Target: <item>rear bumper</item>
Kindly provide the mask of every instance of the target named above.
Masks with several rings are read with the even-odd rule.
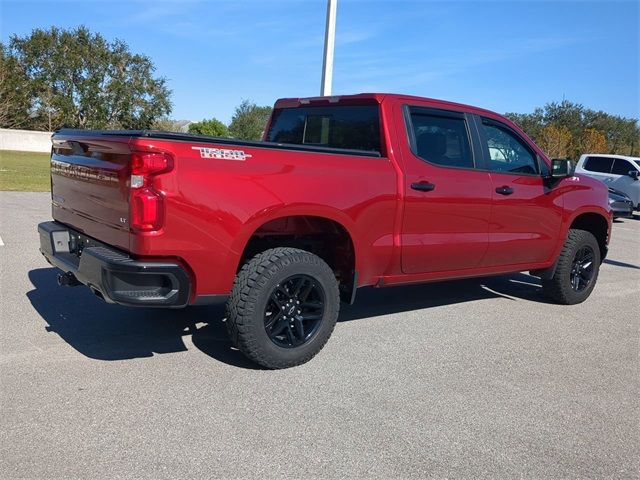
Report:
[[[45,222],[38,225],[40,240],[40,250],[50,264],[67,273],[71,273],[77,281],[90,287],[92,291],[109,303],[115,303],[128,306],[147,306],[180,308],[187,305],[190,297],[191,283],[188,274],[179,264],[170,262],[147,262],[134,260],[124,253],[78,232],[58,222]]]

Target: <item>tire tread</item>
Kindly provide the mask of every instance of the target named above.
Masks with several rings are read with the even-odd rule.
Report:
[[[317,265],[327,270],[333,278],[333,273],[329,267],[323,260],[307,251],[289,247],[278,247],[261,252],[244,264],[240,271],[236,276],[230,297],[227,303],[227,330],[232,344],[253,361],[267,368],[276,369],[292,367],[308,362],[324,347],[335,327],[335,318],[328,333],[315,349],[293,361],[276,358],[267,354],[262,350],[251,326],[255,320],[256,306],[260,292],[268,285],[270,276],[274,274],[281,268],[294,263],[308,263]],[[339,299],[338,284],[335,280],[329,287],[335,290],[335,294]]]
[[[598,244],[596,238],[588,231],[576,229],[570,229],[568,235],[558,259],[553,277],[550,279],[542,281],[543,293],[549,298],[560,304],[570,305],[582,302],[589,296],[597,281],[599,265],[600,261]],[[578,294],[572,290],[571,286],[565,281],[565,277],[571,269],[574,256],[579,246],[585,244],[590,244],[594,249],[595,256],[594,260],[596,269],[592,283],[588,288],[586,296],[582,294]]]

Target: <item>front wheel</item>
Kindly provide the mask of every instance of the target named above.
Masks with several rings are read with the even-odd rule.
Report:
[[[599,245],[593,234],[583,230],[571,229],[558,259],[555,272],[552,278],[542,282],[543,292],[550,298],[558,303],[570,305],[580,303],[588,298],[596,284],[601,261]]]
[[[227,306],[227,329],[232,341],[248,358],[265,367],[273,369],[287,368],[307,362],[321,350],[328,340],[335,326],[339,311],[339,294],[337,281],[330,267],[320,258],[306,251],[292,248],[274,248],[258,254],[245,264],[237,276]]]

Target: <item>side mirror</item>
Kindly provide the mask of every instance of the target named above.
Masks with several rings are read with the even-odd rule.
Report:
[[[640,173],[638,170],[632,170],[628,172],[628,174],[632,179],[637,181],[639,179]]]
[[[558,179],[569,177],[573,174],[573,166],[571,160],[565,159],[552,159],[552,166],[551,177]]]

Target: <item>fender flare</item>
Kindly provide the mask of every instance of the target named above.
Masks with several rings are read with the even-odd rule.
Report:
[[[567,217],[566,221],[563,221],[561,235],[559,235],[559,241],[554,253],[554,263],[549,268],[531,271],[532,274],[543,279],[548,279],[552,278],[556,270],[558,258],[568,235],[571,226],[580,215],[587,214],[594,214],[599,215],[603,218],[607,225],[607,239],[610,236],[611,230],[610,212],[599,206],[595,206],[585,206],[571,212],[571,215]],[[606,255],[601,255],[603,261]]]
[[[340,210],[323,205],[309,204],[297,204],[293,205],[277,205],[270,207],[264,209],[250,217],[244,224],[241,230],[230,247],[231,252],[237,257],[236,261],[239,262],[243,252],[252,236],[260,227],[269,222],[281,218],[293,216],[310,216],[317,217],[333,221],[343,227],[349,236],[353,246],[355,261],[355,271],[358,272],[360,250],[357,239],[355,222],[347,214]]]

